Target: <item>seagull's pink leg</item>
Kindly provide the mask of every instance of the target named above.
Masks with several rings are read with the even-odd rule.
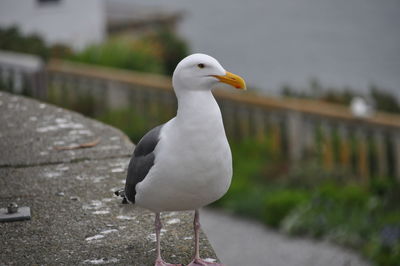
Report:
[[[155,264],[155,266],[183,266],[180,264],[173,264],[167,263],[163,261],[161,256],[160,241],[160,233],[162,226],[162,224],[160,218],[160,214],[159,212],[155,214],[155,226],[156,236],[157,246],[156,248],[157,256]]]
[[[194,223],[195,243],[195,253],[193,261],[187,266],[223,266],[223,264],[216,263],[204,261],[204,260],[200,258],[199,247],[199,233],[201,225],[200,226],[199,214],[199,210],[197,209],[195,210]]]

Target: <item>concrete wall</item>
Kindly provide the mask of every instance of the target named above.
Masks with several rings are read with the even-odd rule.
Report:
[[[14,25],[18,26],[24,33],[39,33],[49,43],[65,43],[76,49],[82,49],[88,44],[102,41],[106,33],[106,19],[103,0],[66,0],[50,1],[28,0],[0,0],[0,27],[8,27]]]

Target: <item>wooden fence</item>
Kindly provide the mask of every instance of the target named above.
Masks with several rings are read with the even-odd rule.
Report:
[[[324,167],[330,169],[341,167],[350,169],[362,178],[395,176],[400,181],[400,116],[377,112],[371,117],[363,119],[354,117],[346,106],[331,104],[312,100],[272,98],[256,95],[246,92],[239,93],[217,90],[214,94],[221,107],[227,134],[231,138],[243,139],[252,137],[262,142],[267,139],[273,144],[271,148],[275,153],[284,155],[293,164],[301,164],[302,160],[317,153]],[[153,125],[163,122],[174,116],[176,109],[176,99],[172,91],[171,78],[162,76],[54,60],[45,65],[46,87],[48,91],[40,92],[41,95],[57,94],[58,99],[67,101],[90,97],[97,110],[131,107]]]

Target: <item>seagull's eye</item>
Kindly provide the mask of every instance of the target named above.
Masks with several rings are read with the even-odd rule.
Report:
[[[203,68],[206,66],[202,63],[198,64],[197,66],[202,69]]]

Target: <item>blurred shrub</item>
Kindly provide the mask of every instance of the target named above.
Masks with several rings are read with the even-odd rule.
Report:
[[[377,236],[369,241],[368,245],[364,249],[365,253],[369,254],[372,259],[377,265],[388,266],[398,266],[400,261],[400,252],[399,229],[399,225],[396,227],[388,227],[382,230],[381,235]],[[389,242],[385,241],[385,239],[394,239]]]
[[[66,58],[70,57],[73,53],[73,50],[68,46],[64,44],[58,43],[59,44],[55,44],[50,47],[49,50],[50,57],[59,58]]]
[[[182,59],[188,55],[188,47],[185,41],[178,36],[172,31],[166,27],[165,28],[161,28],[154,33],[147,36],[143,39],[143,41],[152,43],[159,48],[159,53],[161,57],[165,67],[166,74],[172,75],[174,70],[176,66]]]
[[[264,181],[260,177],[259,173],[263,171],[264,167],[264,159],[266,156],[266,149],[260,148],[258,147],[265,147],[265,144],[260,144],[253,140],[248,139],[238,143],[231,143],[231,150],[232,148],[234,174],[229,192],[222,198],[213,205],[219,206],[232,211],[238,214],[246,215],[260,219],[263,219],[263,203],[261,199],[263,198],[266,192],[266,188],[260,184]]]
[[[155,55],[150,47],[138,44],[132,41],[128,41],[124,39],[111,39],[103,43],[89,46],[85,49],[70,56],[69,59],[75,61],[86,63],[126,69],[146,72],[163,73],[164,71],[163,65],[160,59]]]
[[[364,255],[372,260],[379,265],[397,265],[399,256],[400,236],[394,228],[400,228],[400,207],[398,202],[388,201],[389,194],[384,195],[380,189],[376,190],[372,186],[366,187],[355,183],[341,184],[328,183],[318,186],[312,193],[311,200],[306,203],[299,206],[286,216],[281,225],[281,230],[290,234],[301,235],[309,235],[315,237],[324,238],[342,245],[348,246],[363,251]],[[377,190],[380,194],[375,194]],[[400,192],[397,188],[397,194]]]
[[[323,201],[329,202],[333,204],[339,204],[347,207],[352,206],[361,207],[365,205],[368,199],[369,194],[364,187],[359,184],[348,184],[340,186],[332,182],[328,182],[326,183],[319,186],[321,187],[316,188],[314,199],[320,202]]]
[[[370,94],[373,100],[375,101],[377,109],[389,112],[398,113],[400,113],[400,105],[396,98],[394,96],[387,92],[382,90],[375,86],[370,87]]]
[[[265,222],[269,225],[273,227],[279,227],[281,222],[292,210],[308,201],[309,193],[300,190],[288,189],[286,190],[280,190],[274,191],[265,195],[265,198],[263,203],[264,213],[263,217]]]
[[[262,187],[257,187],[244,182],[235,182],[229,190],[230,192],[222,199],[213,204],[215,206],[219,206],[236,214],[251,217],[262,220],[263,212],[262,213],[263,204],[262,199],[264,195],[265,191]]]
[[[14,26],[9,28],[0,28],[0,50],[8,50],[18,52],[38,55],[39,56],[46,60],[49,56],[49,49],[41,37],[35,34],[31,34],[27,35],[22,34],[17,27]]]

